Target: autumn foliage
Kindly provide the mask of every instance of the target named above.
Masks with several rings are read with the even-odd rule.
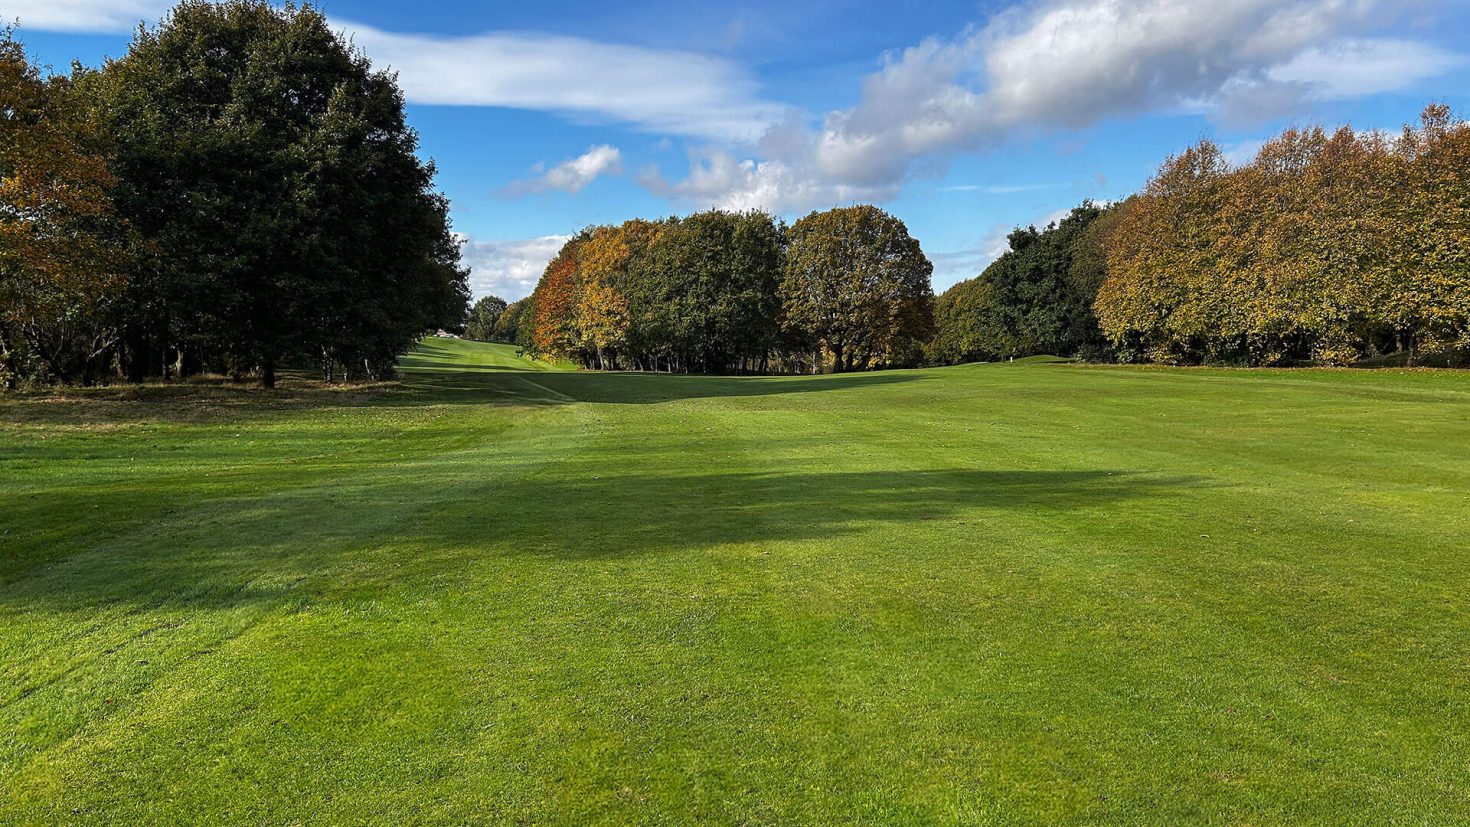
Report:
[[[103,368],[98,359],[116,340],[116,333],[105,322],[108,305],[124,285],[129,256],[124,229],[110,200],[117,181],[109,169],[103,138],[69,77],[43,78],[7,32],[0,40],[0,381],[13,386],[21,377],[40,373],[61,380],[90,379]]]
[[[1394,135],[1314,128],[1289,130],[1265,144],[1252,162],[1232,168],[1215,145],[1205,141],[1166,161],[1142,194],[1130,200],[1106,241],[1107,272],[1094,305],[1103,332],[1125,358],[1171,363],[1346,364],[1377,354],[1403,352],[1410,362],[1423,353],[1454,359],[1470,349],[1470,126],[1453,119],[1447,107],[1430,106],[1418,126]]]
[[[932,331],[931,266],[900,221],[873,207],[856,207],[808,215],[789,230],[766,213],[709,211],[657,222],[634,220],[617,227],[592,227],[570,240],[550,263],[529,302],[530,336],[518,335],[536,353],[575,361],[589,368],[712,372],[839,371],[917,362],[920,344]]]

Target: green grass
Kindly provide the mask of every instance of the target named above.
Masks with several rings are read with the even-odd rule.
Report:
[[[1470,376],[1462,373],[1125,369],[1035,362],[840,376],[764,378],[585,374],[523,362],[505,347],[433,340],[409,360],[402,385],[337,391],[300,384],[273,393],[224,387],[99,390],[0,402],[0,823],[1033,823],[1038,822],[1465,823],[1470,815]]]

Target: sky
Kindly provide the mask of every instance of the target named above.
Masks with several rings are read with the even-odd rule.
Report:
[[[1141,189],[1164,158],[1205,137],[1218,142],[1232,159],[1247,161],[1263,139],[1289,126],[1350,124],[1359,129],[1399,129],[1432,101],[1470,112],[1470,5],[1459,0],[1024,0],[889,2],[818,0],[705,3],[640,0],[618,3],[451,0],[327,0],[316,5],[377,65],[397,72],[424,155],[435,160],[477,296],[525,297],[562,241],[584,226],[692,212],[703,208],[764,209],[791,222],[812,210],[874,202],[903,220],[935,265],[935,291],[975,275],[1004,250],[1005,236],[1014,226],[1044,225],[1084,199],[1114,200]],[[32,57],[63,71],[74,59],[90,66],[123,54],[138,22],[155,23],[168,12],[169,0],[0,0],[0,20],[14,22]]]

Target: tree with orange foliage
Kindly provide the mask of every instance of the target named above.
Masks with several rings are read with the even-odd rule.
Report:
[[[578,335],[580,347],[594,357],[597,369],[617,368],[617,351],[629,326],[627,301],[613,285],[629,260],[629,248],[621,228],[601,227],[593,231],[579,249],[581,281],[573,325]]]
[[[43,78],[8,30],[0,34],[0,375],[8,387],[35,375],[66,381],[95,379],[103,366],[99,363],[115,342],[115,329],[106,323],[106,307],[123,283],[128,247],[112,205],[111,191],[115,183],[95,127],[69,78]]]
[[[585,237],[584,233],[568,241],[548,265],[533,295],[534,315],[532,322],[532,348],[534,352],[560,358],[571,358],[579,339],[573,324],[580,293],[578,249]]]

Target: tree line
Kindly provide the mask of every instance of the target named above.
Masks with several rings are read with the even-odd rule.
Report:
[[[457,239],[450,233],[447,200],[433,187],[434,167],[417,157],[417,135],[405,122],[403,97],[392,74],[372,69],[366,57],[330,29],[324,16],[311,6],[274,8],[265,0],[184,0],[156,27],[139,27],[125,56],[62,76],[44,76],[8,29],[0,39],[0,379],[10,386],[27,381],[170,378],[197,372],[255,376],[270,387],[281,365],[311,366],[325,377],[380,377],[427,330],[462,326],[469,297]]]
[[[1142,192],[1114,205],[1084,204],[1045,229],[1020,228],[1009,236],[1009,249],[980,275],[946,290],[936,301],[936,335],[926,351],[936,364],[1044,354],[1165,364],[1344,365],[1395,353],[1410,364],[1429,355],[1452,365],[1470,360],[1470,127],[1438,105],[1426,108],[1418,124],[1394,134],[1313,128],[1287,130],[1265,143],[1251,161],[1233,167],[1208,139],[1166,160]]]
[[[1293,128],[1266,142],[1251,161],[1235,166],[1208,140],[1166,160],[1140,193],[1115,204],[1084,203],[1048,227],[1015,229],[1003,254],[984,271],[935,297],[929,285],[932,267],[901,221],[873,206],[813,212],[790,226],[766,213],[720,211],[586,228],[557,252],[531,296],[512,304],[490,296],[469,307],[466,276],[432,164],[422,161],[394,76],[377,71],[310,6],[275,8],[266,0],[184,0],[157,26],[139,28],[124,56],[59,76],[41,71],[9,29],[0,34],[0,384],[175,378],[198,372],[256,377],[269,387],[283,365],[318,369],[324,379],[382,377],[422,334],[440,328],[516,343],[529,352],[605,369],[723,372],[845,371],[1045,354],[1177,364],[1346,364],[1387,353],[1465,362],[1470,349],[1470,127],[1439,105],[1398,133]]]
[[[930,266],[902,223],[872,206],[813,213],[788,228],[765,213],[707,212],[680,218],[589,228],[568,242],[548,267],[532,296],[496,310],[485,337],[515,342],[528,351],[602,368],[708,371],[807,371],[954,363],[1050,354],[1100,361],[1251,365],[1343,365],[1390,354],[1413,364],[1429,354],[1450,365],[1470,361],[1470,131],[1444,106],[1429,106],[1417,125],[1392,133],[1290,129],[1265,143],[1250,162],[1232,166],[1208,139],[1165,161],[1141,193],[1111,204],[1085,202],[1045,228],[1018,228],[1007,236],[1007,249],[981,273],[933,297],[927,286]]]
[[[615,226],[590,227],[569,240],[551,261],[530,297],[505,307],[497,317],[492,337],[515,342],[533,354],[571,360],[588,368],[702,372],[836,372],[918,364],[933,327],[932,266],[900,220],[870,205],[812,213],[788,227],[765,212],[711,211],[656,221],[637,219]]]

